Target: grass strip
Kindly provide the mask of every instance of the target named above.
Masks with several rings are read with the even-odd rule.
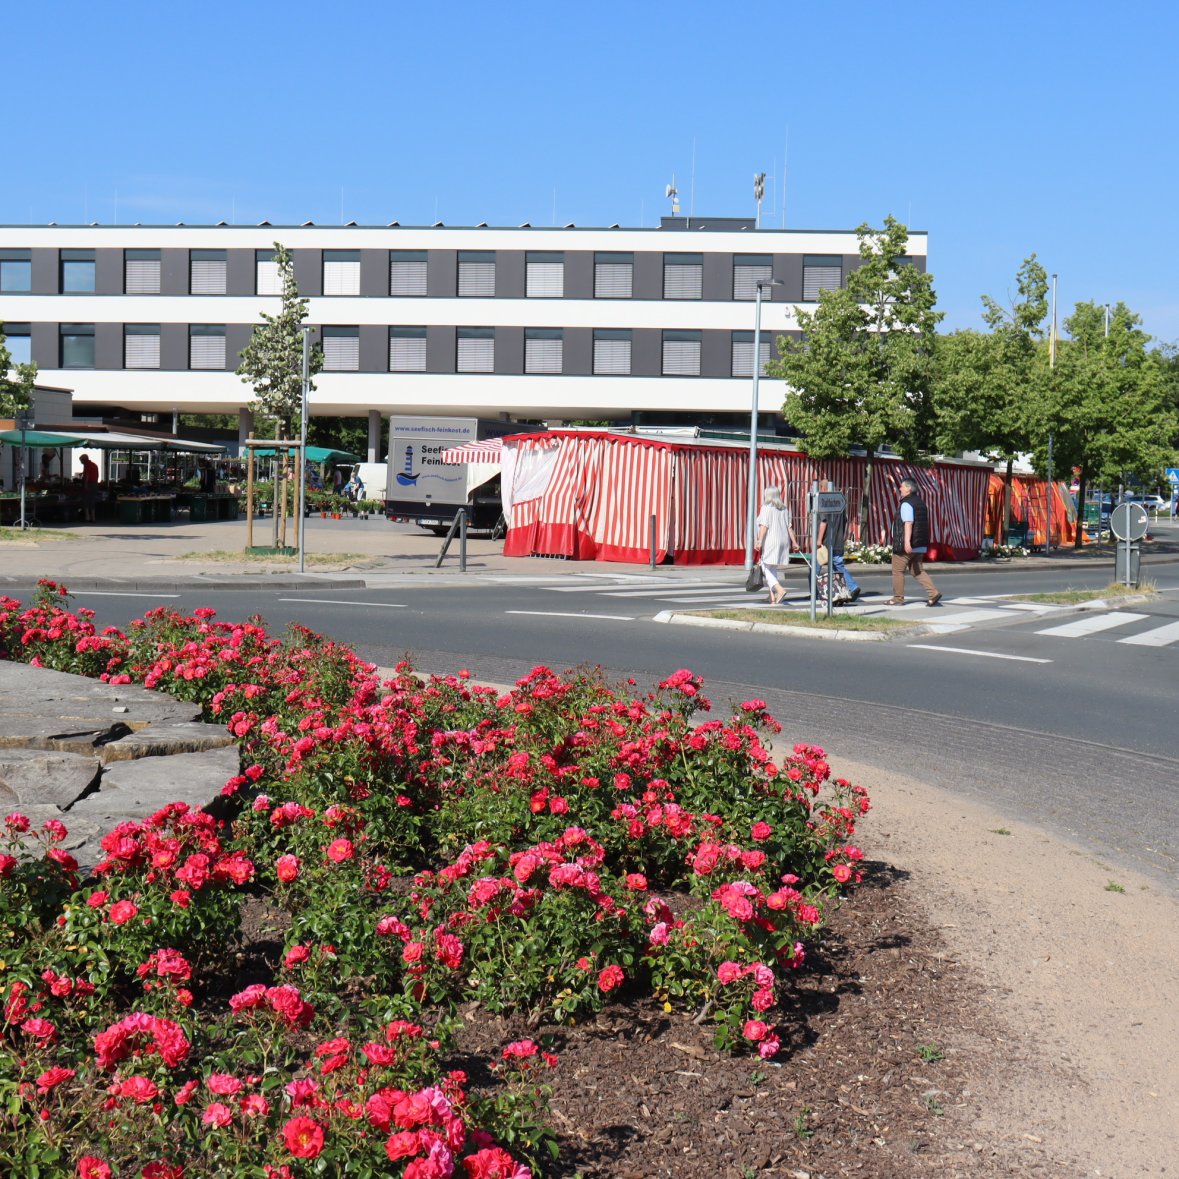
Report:
[[[1008,599],[1051,604],[1078,604],[1098,600],[1108,600],[1129,597],[1139,598],[1157,596],[1157,585],[1153,582],[1143,582],[1136,586],[1129,586],[1119,583],[1112,583],[1102,588],[1090,589],[1070,589],[1038,593],[1007,595]]]
[[[20,529],[5,526],[0,528],[0,541],[13,541],[74,540],[81,539],[78,533],[60,530],[37,528]]]
[[[208,563],[262,563],[280,565],[289,565],[297,562],[297,558],[282,554],[245,553],[239,550],[203,550],[184,553],[170,559]],[[305,553],[305,564],[309,566],[345,565],[352,566],[366,566],[374,564],[376,559],[367,555],[355,553]]]
[[[766,608],[733,610],[722,609],[681,611],[675,613],[694,616],[830,630],[879,631],[894,631],[912,628],[916,623],[879,616],[834,614],[830,620],[821,614],[812,623],[808,611],[786,611]]]

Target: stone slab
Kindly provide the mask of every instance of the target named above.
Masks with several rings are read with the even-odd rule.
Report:
[[[173,756],[218,749],[233,745],[234,740],[224,725],[192,721],[166,724],[154,724],[103,745],[99,755],[104,765],[152,757]]]
[[[222,787],[240,772],[240,752],[234,744],[216,749],[142,758],[110,764],[103,768],[99,790],[83,799],[71,809],[70,816],[118,807],[128,817],[143,818],[172,801],[183,801],[195,808],[205,808],[219,798]]]
[[[97,757],[43,749],[9,748],[0,750],[0,806],[22,808],[44,805],[65,809],[73,804],[93,785],[99,774],[100,764]]]

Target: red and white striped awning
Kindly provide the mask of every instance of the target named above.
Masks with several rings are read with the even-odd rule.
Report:
[[[495,438],[472,442],[443,450],[441,456],[441,461],[446,464],[487,463],[498,463],[501,457],[502,447],[502,438]]]

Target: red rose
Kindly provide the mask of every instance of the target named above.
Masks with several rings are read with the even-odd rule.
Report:
[[[137,915],[139,910],[133,902],[126,900],[116,902],[110,909],[109,918],[112,924],[119,925],[127,923]]]
[[[598,982],[600,990],[607,993],[619,986],[624,980],[625,976],[621,967],[616,964],[612,964],[599,971]]]
[[[322,1126],[312,1118],[300,1115],[290,1119],[283,1128],[283,1136],[287,1149],[295,1158],[317,1158],[322,1151],[324,1144],[324,1132]]]
[[[353,843],[344,837],[332,842],[327,849],[327,857],[334,862],[340,863],[352,858],[354,851]]]

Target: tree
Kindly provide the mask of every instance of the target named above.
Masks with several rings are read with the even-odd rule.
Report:
[[[934,330],[942,315],[934,310],[936,300],[931,277],[906,260],[907,228],[890,216],[879,231],[863,224],[857,230],[861,263],[849,273],[843,289],[821,291],[817,311],[796,310],[801,339],[778,339],[780,359],[767,365],[767,374],[784,379],[791,387],[783,407],[784,416],[800,433],[807,453],[819,459],[845,456],[853,446],[864,447],[867,456],[860,515],[860,535],[866,535],[874,459],[879,448],[888,442],[906,457],[918,457],[930,442],[932,422],[931,389]]]
[[[1022,263],[1017,273],[1018,297],[1006,309],[988,295],[982,296],[983,316],[991,331],[987,334],[971,331],[956,332],[939,339],[934,401],[939,449],[950,451],[972,450],[1006,461],[1003,516],[1004,541],[1010,529],[1012,469],[1016,455],[1032,450],[1036,429],[1037,410],[1047,374],[1046,358],[1042,346],[1048,309],[1048,277],[1034,253]]]
[[[30,409],[32,402],[32,394],[38,369],[35,363],[23,363],[13,366],[11,362],[11,355],[6,346],[6,335],[0,322],[0,417],[13,418],[18,411]]]
[[[1110,313],[1107,334],[1105,309],[1094,302],[1078,303],[1065,325],[1069,338],[1061,343],[1044,400],[1044,426],[1033,455],[1039,470],[1044,466],[1048,430],[1052,430],[1055,461],[1080,468],[1078,503],[1083,504],[1086,489],[1092,479],[1107,487],[1134,480],[1153,486],[1174,454],[1172,442],[1179,427],[1167,377],[1165,357],[1146,348],[1152,337],[1140,329],[1140,318],[1120,302]]]
[[[308,300],[299,296],[290,252],[277,241],[274,247],[282,289],[281,309],[277,315],[262,313],[263,324],[255,327],[249,344],[243,349],[237,373],[246,382],[252,384],[255,396],[251,406],[276,419],[284,427],[287,437],[291,436],[294,419],[300,414],[302,391],[302,327],[308,312]],[[322,350],[312,347],[309,372],[313,376],[322,369]],[[311,382],[309,392],[315,388]]]

